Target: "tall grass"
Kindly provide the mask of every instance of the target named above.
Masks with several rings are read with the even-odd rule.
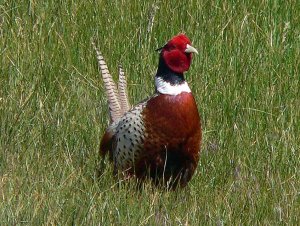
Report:
[[[300,146],[300,72],[300,6],[298,1],[178,1],[119,1],[115,0],[83,1],[16,1],[8,0],[0,3],[0,188],[0,222],[5,225],[75,224],[96,225],[139,225],[266,224],[299,224],[300,220]],[[99,140],[108,123],[107,103],[90,40],[95,37],[112,73],[116,75],[118,63],[122,63],[128,78],[128,86],[131,102],[135,103],[153,93],[153,79],[158,61],[158,55],[154,50],[179,32],[185,32],[190,38],[200,54],[194,57],[191,69],[186,75],[197,101],[202,118],[204,132],[201,158],[196,174],[186,189],[169,192],[153,188],[147,182],[141,191],[135,190],[135,181],[118,181],[112,178],[109,163],[99,181],[95,176],[95,169],[97,165]],[[153,27],[150,21],[154,14]]]

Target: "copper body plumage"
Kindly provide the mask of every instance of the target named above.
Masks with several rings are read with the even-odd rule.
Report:
[[[109,102],[111,121],[101,140],[100,149],[100,155],[104,158],[107,153],[112,161],[115,173],[122,172],[130,176],[134,176],[142,181],[148,178],[152,179],[156,185],[166,185],[172,188],[186,186],[192,177],[198,164],[200,151],[201,137],[201,123],[195,99],[184,77],[183,73],[189,69],[191,62],[193,53],[198,53],[185,34],[181,34],[172,38],[166,45],[159,49],[160,51],[159,65],[155,77],[155,91],[152,96],[130,108],[126,92],[126,80],[123,71],[120,69],[119,78],[119,86],[115,85],[110,75],[105,62],[100,52],[96,48],[99,65],[104,81]]]

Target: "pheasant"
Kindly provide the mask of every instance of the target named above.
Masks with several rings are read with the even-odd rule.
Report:
[[[113,163],[114,173],[119,171],[124,172],[129,176],[134,176],[142,181],[147,178],[152,179],[156,185],[165,184],[173,188],[178,186],[183,187],[187,185],[194,173],[199,159],[201,139],[202,135],[200,118],[195,100],[189,87],[184,77],[183,73],[189,70],[193,53],[198,53],[196,49],[192,46],[188,37],[183,34],[179,34],[166,43],[163,47],[158,49],[160,53],[158,68],[155,77],[155,92],[152,96],[130,108],[126,91],[126,80],[122,67],[119,67],[119,82],[117,87],[112,78],[102,55],[94,45],[97,55],[98,62],[104,82],[108,99],[110,114],[110,123],[103,136],[100,145],[100,154],[103,158],[107,153],[112,163]]]

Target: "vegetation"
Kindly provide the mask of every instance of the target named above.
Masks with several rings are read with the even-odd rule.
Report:
[[[299,224],[300,220],[300,69],[300,6],[298,1],[232,1],[228,0],[222,1],[133,1],[129,0],[49,1],[20,1],[6,0],[0,4],[0,222],[4,225],[38,225],[42,224],[69,225],[196,225],[211,224],[215,225],[258,224],[270,225],[279,224]],[[108,109],[94,51],[91,45],[91,38],[95,37],[98,46],[102,51],[113,74],[117,76],[117,64],[122,63],[128,78],[129,95],[132,103],[136,103],[154,92],[153,78],[158,64],[158,53],[153,51],[179,32],[186,32],[200,53],[194,57],[192,66],[186,77],[194,93],[202,116],[203,130],[202,154],[196,174],[187,188],[173,192],[154,188],[147,182],[141,190],[137,190],[135,181],[118,181],[112,177],[110,164],[107,165],[99,181],[94,173],[98,163],[98,148],[101,135],[108,124]]]

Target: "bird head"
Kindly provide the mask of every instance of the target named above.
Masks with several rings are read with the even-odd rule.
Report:
[[[188,70],[190,66],[192,57],[192,53],[197,53],[198,55],[198,51],[191,45],[191,42],[187,36],[183,34],[179,34],[167,42],[163,47],[157,50],[161,50],[161,57],[164,61],[167,66],[168,67],[173,71],[177,73],[182,73]]]

